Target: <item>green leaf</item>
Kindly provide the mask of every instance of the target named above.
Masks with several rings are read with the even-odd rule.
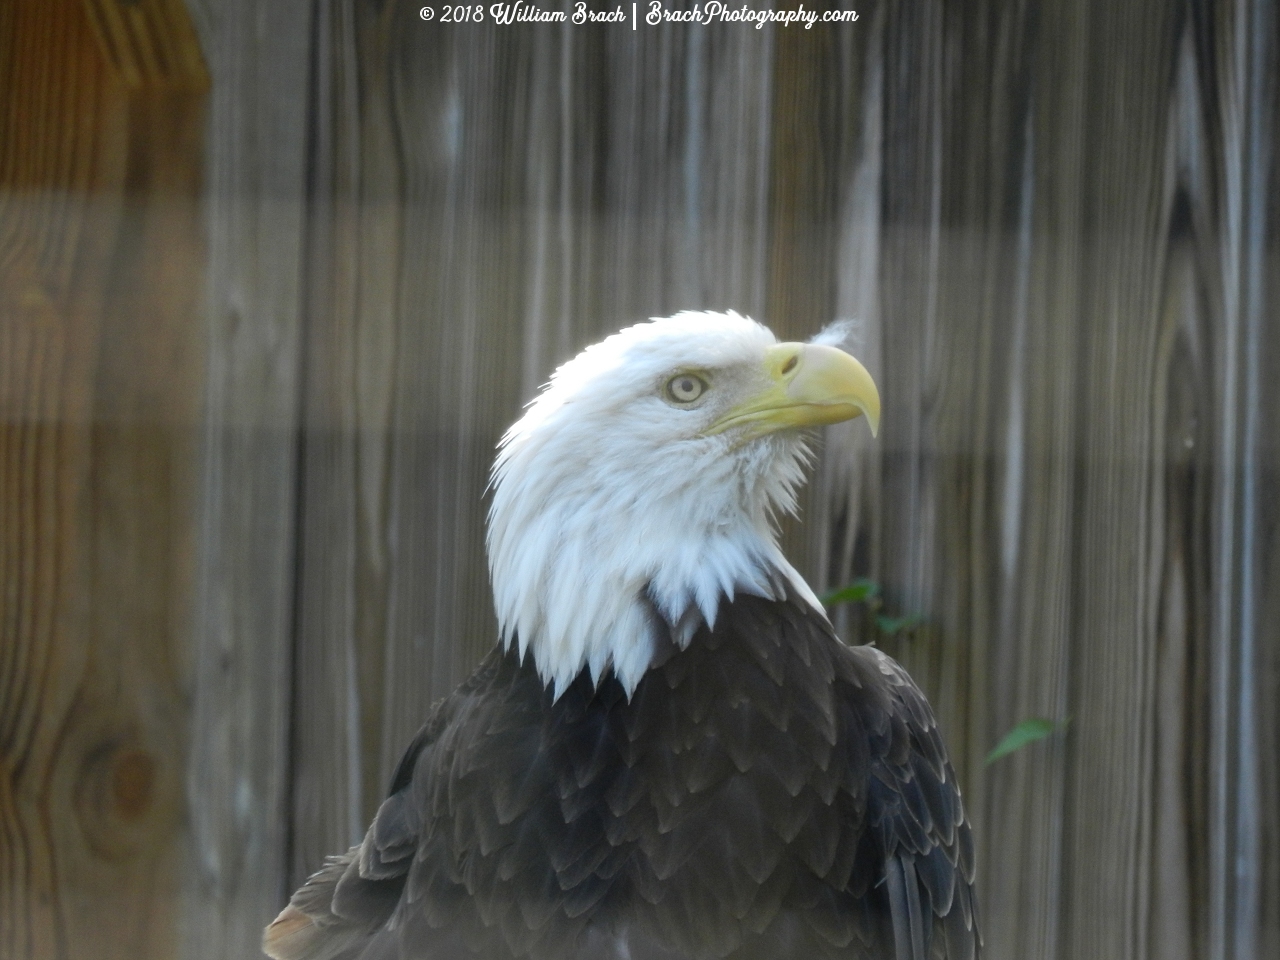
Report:
[[[820,599],[823,605],[829,607],[839,604],[853,602],[865,602],[878,596],[880,592],[880,585],[873,580],[866,578],[857,578],[844,587],[829,592]]]
[[[1060,721],[1043,718],[1029,718],[1019,723],[1008,732],[986,758],[985,763],[988,765],[1001,758],[1030,744],[1047,737],[1060,730],[1065,729],[1072,718],[1068,717]]]
[[[896,617],[880,616],[876,617],[876,625],[881,632],[887,635],[891,635],[910,630],[921,624],[923,619],[919,614],[911,614],[906,616]]]

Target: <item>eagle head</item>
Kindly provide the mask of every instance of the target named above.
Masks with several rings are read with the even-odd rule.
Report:
[[[779,343],[767,328],[735,313],[687,312],[625,328],[563,364],[501,441],[493,471],[487,549],[502,642],[532,656],[540,677],[559,695],[584,668],[597,683],[611,669],[629,696],[666,641],[685,646],[701,623],[713,627],[719,602],[741,592],[779,599],[787,583],[821,611],[816,597],[777,547],[776,514],[793,511],[808,455],[803,429],[865,415],[873,434],[879,425],[879,396],[871,376],[857,360],[835,347],[819,343]]]

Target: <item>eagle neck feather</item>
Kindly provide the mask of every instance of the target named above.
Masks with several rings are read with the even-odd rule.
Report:
[[[644,673],[672,642],[683,649],[702,623],[713,628],[720,605],[741,593],[782,600],[786,584],[821,614],[821,603],[778,548],[772,513],[794,510],[794,490],[801,480],[806,451],[800,439],[769,438],[744,451],[719,451],[687,470],[697,483],[672,481],[670,470],[645,473],[628,485],[592,479],[591,470],[575,471],[533,444],[504,451],[495,470],[488,541],[489,563],[502,644],[531,655],[539,675],[558,698],[584,669],[596,683],[612,671],[630,698]],[[590,466],[596,471],[609,470],[598,455]],[[521,461],[536,456],[536,470]]]

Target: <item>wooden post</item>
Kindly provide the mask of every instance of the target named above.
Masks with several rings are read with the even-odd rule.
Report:
[[[290,894],[284,872],[290,838],[286,811],[290,793],[289,723],[293,685],[295,531],[305,235],[313,37],[311,0],[190,0],[200,26],[212,81],[206,182],[209,279],[202,324],[210,345],[199,486],[201,502],[191,679],[191,729],[187,773],[190,860],[184,873],[182,958],[258,958],[262,930]]]
[[[202,388],[201,327],[195,320],[203,260],[197,215],[206,79],[194,33],[178,0],[147,0],[127,6],[102,0],[15,0],[0,7],[0,957],[150,958],[173,955],[177,902],[170,894],[180,848],[185,731],[184,681],[193,531],[193,457]]]

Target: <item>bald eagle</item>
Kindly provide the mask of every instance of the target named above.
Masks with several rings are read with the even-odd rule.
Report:
[[[968,960],[978,955],[972,840],[953,770],[925,697],[899,665],[874,647],[848,647],[837,638],[816,596],[778,548],[774,516],[793,509],[807,456],[804,429],[864,415],[874,434],[880,417],[877,388],[862,364],[831,344],[778,343],[768,329],[735,313],[685,313],[623,329],[564,364],[501,441],[493,472],[487,548],[500,635],[495,648],[461,687],[435,706],[393,774],[390,789],[362,843],[325,863],[266,930],[264,948],[276,960],[710,960],[852,960]]]

